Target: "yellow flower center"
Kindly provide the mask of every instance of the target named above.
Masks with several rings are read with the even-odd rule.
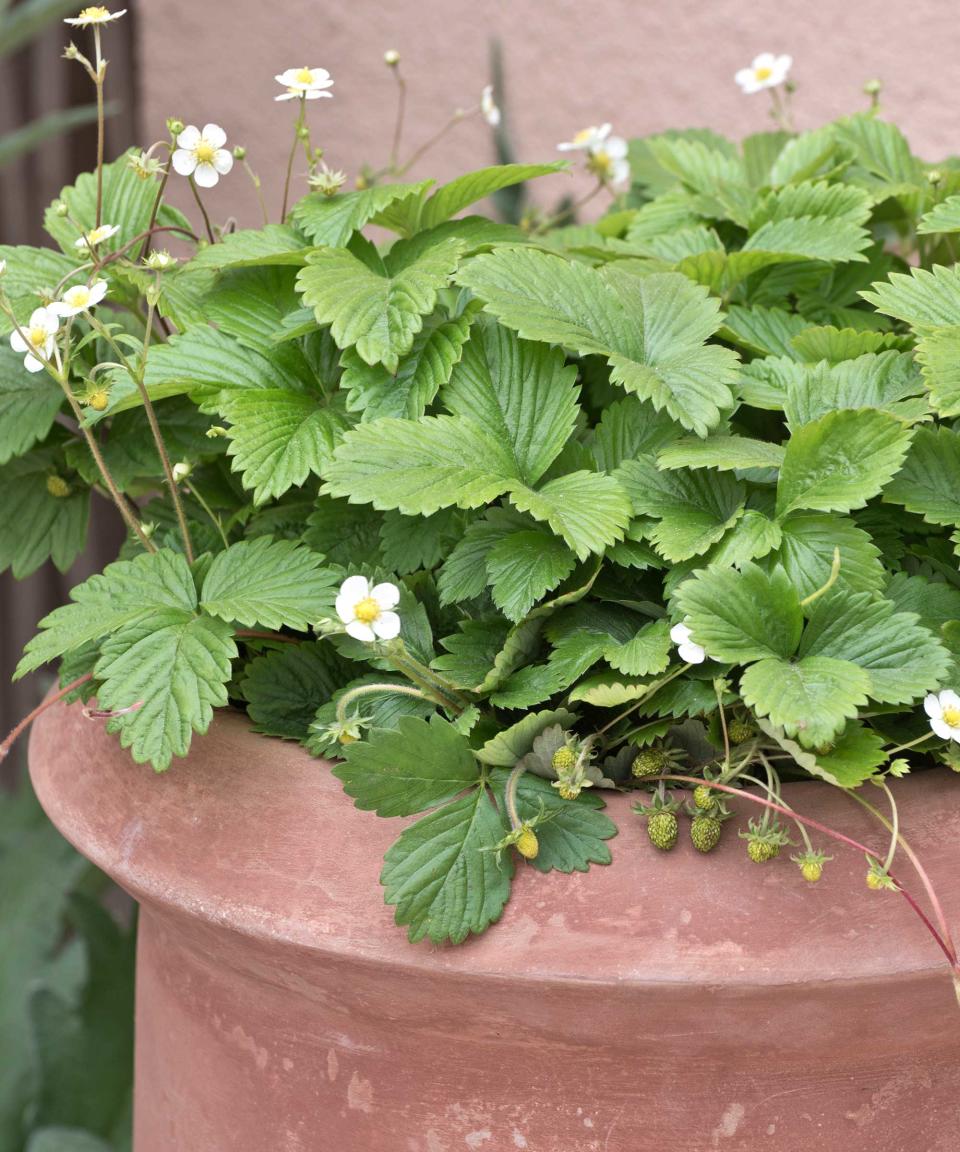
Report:
[[[942,719],[949,727],[960,727],[960,708],[953,706],[948,706],[942,710]]]
[[[773,73],[771,67],[759,67],[755,69],[755,78],[759,83],[770,79]]]
[[[194,153],[198,163],[212,164],[216,150],[210,143],[202,138],[197,144],[194,150]]]
[[[67,291],[64,295],[64,302],[71,307],[83,307],[87,304],[89,297],[89,292],[84,286],[77,286]]]
[[[573,138],[573,143],[577,145],[581,145],[589,143],[593,138],[595,129],[589,128],[578,131]]]
[[[603,150],[597,150],[592,153],[589,162],[590,169],[599,177],[605,177],[609,175],[612,169],[612,162],[611,158],[607,152]]]
[[[28,342],[36,349],[40,349],[45,345],[47,338],[47,331],[42,327],[36,326],[29,329],[28,334]]]
[[[354,615],[357,621],[366,624],[370,624],[377,620],[382,612],[380,606],[373,597],[366,597],[358,602],[354,610]]]
[[[297,83],[301,84],[312,85],[313,83],[313,74],[311,69],[307,68],[302,68],[297,72],[296,79]]]
[[[79,18],[83,20],[96,21],[102,21],[109,16],[109,10],[102,6],[92,6],[86,8],[81,11]]]

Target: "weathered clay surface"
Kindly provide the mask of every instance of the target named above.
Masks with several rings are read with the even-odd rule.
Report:
[[[138,1001],[136,1152],[639,1152],[668,1149],[672,1152],[954,1152],[960,1145],[960,1015],[938,951],[897,896],[864,889],[864,860],[840,848],[819,886],[810,890],[786,858],[761,868],[748,863],[734,834],[706,859],[683,843],[669,858],[654,853],[626,798],[614,797],[610,808],[620,824],[612,866],[569,877],[522,871],[500,926],[456,950],[409,945],[381,900],[379,857],[401,826],[355,810],[327,769],[295,747],[253,736],[240,715],[223,714],[187,760],[160,778],[133,763],[79,708],[56,707],[36,724],[31,745],[31,770],[42,802],[65,836],[142,901]],[[937,772],[898,785],[905,829],[944,891],[948,912],[959,922],[960,780]],[[881,843],[852,801],[817,785],[797,785],[791,795],[806,811]]]

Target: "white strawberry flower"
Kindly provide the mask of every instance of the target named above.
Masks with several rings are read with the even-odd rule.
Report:
[[[288,69],[275,77],[276,81],[285,87],[286,91],[274,98],[281,101],[299,98],[310,100],[333,97],[333,93],[325,90],[333,85],[334,81],[326,69],[302,67]]]
[[[400,617],[394,610],[399,602],[400,594],[398,587],[391,583],[381,583],[371,587],[367,579],[359,574],[347,578],[342,584],[335,602],[336,611],[348,634],[355,639],[367,642],[392,639],[400,634]]]
[[[77,17],[63,19],[66,24],[78,27],[86,27],[94,25],[102,25],[117,20],[126,14],[126,9],[111,13],[108,9],[102,6],[90,6],[83,9]]]
[[[706,657],[705,649],[691,640],[691,629],[684,623],[678,623],[670,629],[670,638],[677,646],[678,654],[684,662],[694,664],[704,663]]]
[[[943,690],[936,694],[929,694],[924,701],[924,709],[929,719],[930,727],[938,737],[960,742],[960,697],[952,690]]]
[[[25,353],[24,366],[31,373],[42,371],[45,365],[39,357],[46,361],[50,360],[53,354],[55,345],[55,335],[59,328],[59,317],[52,308],[41,307],[34,310],[27,325],[13,332],[10,337],[10,345],[15,352]]]
[[[117,234],[120,230],[119,226],[105,224],[90,230],[76,240],[73,245],[79,250],[86,250],[94,248]]]
[[[788,55],[775,56],[770,53],[763,53],[755,57],[750,67],[741,69],[735,75],[735,81],[745,94],[753,94],[768,88],[775,88],[786,82],[792,63],[792,57]]]
[[[176,139],[177,147],[172,156],[172,166],[178,174],[193,178],[199,187],[210,188],[217,184],[221,175],[226,175],[231,171],[234,161],[232,153],[224,147],[228,136],[219,125],[209,123],[201,130],[193,125],[187,125]]]
[[[599,179],[613,187],[622,187],[630,184],[630,167],[627,159],[628,149],[627,141],[622,137],[610,135],[600,144],[589,151],[587,166]]]
[[[571,141],[563,142],[557,145],[557,149],[561,151],[582,151],[589,152],[602,145],[611,132],[612,126],[609,122],[598,126],[591,126],[577,132]]]
[[[107,293],[107,280],[99,279],[88,285],[84,284],[76,285],[67,289],[62,295],[60,301],[51,305],[50,310],[62,317],[70,317],[90,309],[101,302]]]
[[[494,99],[494,91],[492,85],[487,85],[482,89],[480,105],[483,118],[490,127],[498,127],[501,121],[501,112]]]

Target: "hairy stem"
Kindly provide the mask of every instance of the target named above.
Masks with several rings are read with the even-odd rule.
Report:
[[[11,731],[0,745],[0,763],[5,759],[13,745],[19,737],[39,715],[84,684],[92,680],[92,672],[81,676],[42,702],[18,723]]]

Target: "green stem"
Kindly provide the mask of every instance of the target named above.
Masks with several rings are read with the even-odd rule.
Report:
[[[281,224],[286,221],[293,166],[300,142],[300,131],[305,122],[306,100],[305,93],[300,98],[298,116],[295,124],[294,137],[287,164],[283,195],[281,218]]]
[[[193,485],[187,484],[186,487],[188,491],[197,501],[201,506],[214,525],[226,549],[230,547],[229,539],[224,531],[223,526],[219,518],[214,513],[197,488]]]
[[[406,97],[406,83],[400,72],[399,65],[392,67],[398,87],[398,102],[389,162],[389,168],[392,173],[397,171],[399,151],[405,115]]]
[[[96,61],[96,78],[95,82],[97,110],[97,192],[95,226],[99,228],[102,223],[103,189],[103,178],[105,135],[104,94],[105,63],[102,59],[101,50],[100,28],[95,25],[94,30]]]
[[[594,736],[599,737],[641,707],[654,693],[681,674],[689,669],[693,665],[685,663],[658,680],[653,681],[648,687],[643,696],[597,731]]]
[[[142,262],[148,253],[152,240],[152,236],[167,183],[171,166],[169,160],[160,180],[156,197],[155,197],[145,235],[138,259]]]
[[[347,706],[354,700],[364,695],[394,693],[422,699],[428,699],[425,693],[418,688],[410,686],[387,683],[372,683],[355,687],[346,692],[338,701],[336,711],[337,723],[342,728],[347,726]]]
[[[521,760],[512,770],[507,780],[504,790],[504,798],[505,806],[511,826],[512,831],[518,831],[522,828],[522,824],[517,807],[517,796],[519,781],[525,770]]]
[[[929,732],[906,743],[899,745],[887,750],[888,756],[892,756],[900,752],[907,750],[920,744],[934,737],[937,734]]]
[[[245,158],[242,162],[244,168],[254,187],[257,196],[263,219],[264,226],[269,225],[269,215],[262,189],[262,183],[259,177],[253,170]]]
[[[201,198],[193,176],[192,175],[187,178],[195,200],[201,213],[205,226],[208,238],[211,244],[216,243],[216,238],[207,212]]]

